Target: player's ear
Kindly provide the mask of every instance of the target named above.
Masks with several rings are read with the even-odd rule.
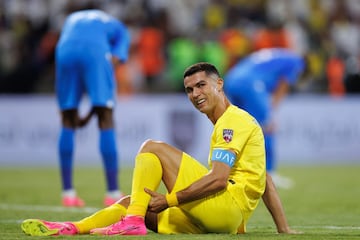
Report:
[[[217,83],[216,91],[217,90],[219,92],[221,92],[223,88],[224,80],[222,78],[218,78]]]

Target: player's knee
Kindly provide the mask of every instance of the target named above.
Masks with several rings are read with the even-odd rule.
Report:
[[[156,153],[159,149],[160,151],[161,147],[164,143],[161,141],[156,141],[152,139],[148,139],[144,141],[140,148],[139,152],[142,153],[150,152],[151,153]]]
[[[75,115],[67,114],[63,114],[62,117],[62,125],[67,128],[70,128],[75,129],[77,126],[77,116]]]
[[[126,208],[129,206],[130,202],[131,199],[129,195],[125,196],[120,199],[115,203],[120,204],[122,205]]]
[[[94,110],[98,118],[98,125],[100,129],[109,129],[114,127],[113,114],[112,109],[105,108],[103,107],[95,107]]]

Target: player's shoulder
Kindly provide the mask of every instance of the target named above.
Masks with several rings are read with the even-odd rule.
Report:
[[[246,111],[234,105],[230,105],[222,117],[222,121],[228,123],[232,123],[236,125],[239,125],[239,123],[253,122],[253,120],[254,118]]]
[[[243,109],[242,109],[239,107],[234,105],[230,105],[226,112],[224,113],[227,114],[231,117],[244,117],[248,115],[248,112]]]

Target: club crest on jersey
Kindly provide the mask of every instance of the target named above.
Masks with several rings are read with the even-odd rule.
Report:
[[[223,129],[223,139],[226,140],[224,141],[228,143],[232,141],[233,135],[233,130],[231,129]]]

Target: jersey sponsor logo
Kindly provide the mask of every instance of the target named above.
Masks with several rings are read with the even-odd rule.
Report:
[[[224,141],[228,143],[232,141],[233,134],[233,130],[231,129],[223,129],[223,139],[226,140]]]

